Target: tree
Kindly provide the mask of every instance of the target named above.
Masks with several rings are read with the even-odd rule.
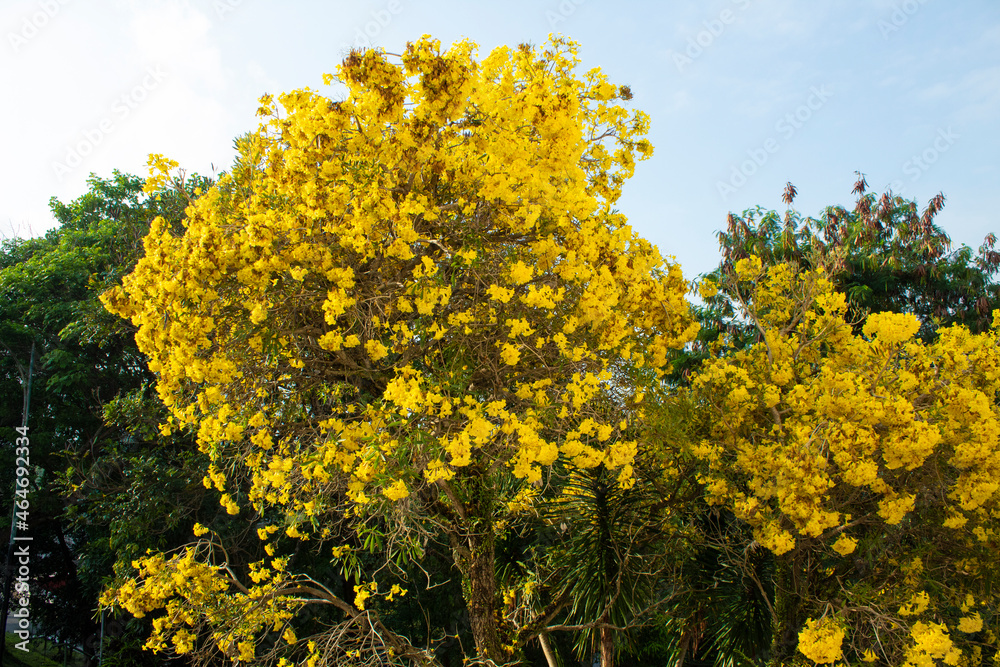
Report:
[[[3,383],[13,385],[26,381],[17,366],[26,368],[31,349],[36,348],[29,429],[29,476],[31,488],[25,524],[32,541],[32,620],[45,632],[68,644],[88,644],[97,629],[91,615],[101,582],[91,576],[76,558],[85,535],[64,520],[65,504],[59,492],[59,476],[66,467],[65,452],[81,452],[100,447],[111,434],[102,426],[100,404],[119,391],[138,383],[143,365],[128,357],[128,350],[121,337],[112,335],[97,342],[80,329],[89,311],[101,311],[93,283],[118,261],[129,240],[118,233],[132,224],[139,206],[127,196],[132,184],[127,177],[117,174],[107,181],[91,178],[94,193],[86,204],[96,209],[111,199],[119,204],[112,220],[92,225],[71,214],[68,208],[53,201],[53,211],[62,226],[37,239],[15,239],[4,242],[0,262],[0,335]],[[21,424],[22,393],[12,387],[3,393],[3,427],[13,444],[15,425]],[[6,508],[12,501],[14,465],[4,466],[3,493]],[[13,447],[8,451],[13,464]]]
[[[858,198],[852,212],[836,205],[825,209],[819,218],[806,218],[790,207],[797,193],[789,183],[782,198],[789,207],[784,214],[759,208],[729,216],[727,229],[719,234],[722,259],[717,270],[700,278],[702,304],[694,307],[702,328],[694,345],[676,354],[669,382],[651,395],[660,412],[647,439],[676,443],[684,440],[678,429],[703,436],[716,427],[716,415],[699,404],[680,399],[674,389],[688,384],[702,365],[764,342],[759,324],[746,314],[754,311],[754,291],[733,274],[736,263],[753,256],[766,268],[790,262],[798,271],[822,266],[834,289],[845,295],[852,333],[862,337],[866,317],[873,312],[890,311],[915,314],[920,320],[919,338],[931,343],[941,328],[961,321],[977,333],[989,328],[991,310],[1000,304],[995,276],[999,256],[993,251],[994,237],[989,234],[976,257],[966,246],[952,252],[948,235],[933,222],[944,203],[943,195],[935,196],[920,215],[916,203],[887,193],[879,198],[869,193],[864,177],[860,173],[854,191]],[[695,518],[691,545],[697,552],[676,585],[687,592],[675,598],[662,627],[663,642],[676,661],[697,648],[700,658],[720,664],[753,664],[770,649],[774,555],[746,536],[750,527],[722,506],[694,503],[688,510]],[[692,477],[699,471],[681,454],[674,463]],[[733,595],[742,602],[736,607],[727,606]]]
[[[680,397],[707,410],[706,427],[692,435],[688,451],[705,466],[701,474],[709,504],[727,509],[753,529],[753,542],[773,553],[775,568],[771,664],[788,664],[799,652],[819,665],[842,660],[914,665],[970,660],[972,665],[995,654],[1000,605],[996,587],[1000,502],[1000,410],[996,402],[1000,364],[997,325],[977,335],[960,325],[938,328],[932,343],[919,340],[920,320],[910,313],[874,313],[854,332],[845,295],[834,291],[825,266],[802,270],[788,264],[765,265],[753,256],[733,262],[733,277],[726,288],[744,308],[743,316],[757,330],[759,342],[706,363]]]
[[[758,206],[739,215],[729,213],[725,230],[717,233],[722,257],[718,267],[697,280],[706,287],[703,303],[694,308],[702,328],[693,347],[673,358],[675,379],[680,380],[713,354],[711,344],[725,334],[729,347],[742,348],[756,340],[757,331],[739,318],[740,306],[726,290],[735,262],[754,255],[767,266],[788,261],[804,267],[826,264],[829,278],[847,296],[850,318],[858,326],[870,312],[912,313],[921,319],[921,338],[929,341],[938,327],[961,322],[977,333],[989,327],[993,309],[1000,307],[1000,286],[995,279],[1000,266],[1000,253],[995,248],[996,238],[991,232],[975,254],[967,245],[953,250],[950,236],[934,222],[946,200],[940,192],[918,213],[918,203],[887,192],[878,197],[869,191],[864,175],[859,172],[853,191],[857,199],[851,211],[841,206],[827,206],[817,218],[806,217],[791,207],[799,191],[789,182],[781,198],[788,207],[784,213]]]
[[[1000,305],[1000,287],[994,279],[1000,266],[1000,253],[994,249],[996,237],[989,234],[975,256],[967,245],[952,251],[950,236],[934,222],[944,205],[945,195],[938,193],[919,214],[917,203],[888,192],[878,197],[869,191],[864,175],[859,173],[853,191],[857,199],[852,211],[839,206],[826,207],[819,218],[804,217],[791,207],[798,190],[789,182],[782,197],[789,208],[784,214],[759,208],[728,217],[727,230],[718,233],[723,258],[718,269],[705,278],[721,283],[724,275],[730,274],[735,263],[752,255],[759,257],[766,266],[789,261],[805,267],[827,262],[828,278],[847,296],[850,318],[859,323],[868,313],[881,312],[913,313],[922,321],[921,336],[928,341],[937,327],[960,322],[976,332],[989,329],[993,310]],[[711,302],[717,320],[724,320],[734,312],[731,301],[726,309],[725,293]]]
[[[770,648],[772,632],[773,560],[770,553],[750,538],[748,526],[734,517],[731,512],[706,510],[701,504],[694,503],[686,508],[695,518],[689,529],[688,542],[680,552],[688,557],[686,565],[670,582],[676,592],[647,634],[649,638],[647,654],[669,665],[698,665],[711,664],[721,667],[763,664]]]
[[[181,553],[144,558],[134,581],[123,582],[107,596],[136,614],[165,609],[149,645],[224,654],[242,660],[288,657],[363,662],[429,661],[433,657],[381,623],[368,602],[400,595],[404,562],[418,562],[425,544],[444,539],[461,580],[479,658],[499,664],[543,630],[559,609],[503,616],[495,563],[497,539],[523,521],[518,510],[545,486],[563,484],[559,470],[587,470],[603,464],[624,488],[630,485],[643,390],[631,368],[663,366],[669,350],[683,345],[694,335],[680,270],[634,233],[613,206],[636,161],[650,155],[646,115],[622,108],[630,90],[611,85],[598,69],[576,76],[576,44],[558,38],[543,48],[496,49],[480,63],[466,41],[442,53],[436,41],[426,37],[408,46],[397,66],[379,51],[351,52],[338,71],[350,97],[337,103],[306,89],[280,96],[284,116],[266,95],[260,113],[271,120],[243,143],[232,171],[188,208],[184,234],[176,237],[157,221],[146,240],[146,255],[121,289],[108,292],[104,303],[138,327],[137,342],[150,359],[160,397],[173,413],[170,428],[195,428],[200,448],[212,459],[205,481],[220,490],[229,513],[251,512],[264,540],[277,533],[323,545],[358,581],[353,600],[316,581],[291,574],[274,541],[266,545],[273,557],[241,573],[226,568],[220,542],[211,536]],[[294,613],[310,601],[339,610],[310,641],[296,642]],[[364,566],[353,543],[383,556],[380,567]],[[149,185],[162,186],[174,163],[154,156],[161,175]]]
[[[562,624],[579,629],[574,647],[577,657],[586,661],[597,652],[602,667],[613,667],[618,654],[634,648],[628,634],[620,631],[653,622],[654,614],[673,593],[663,580],[673,581],[669,574],[674,555],[683,544],[655,486],[640,478],[634,486],[623,488],[604,467],[571,474],[559,497],[547,504],[548,520],[562,528],[563,538],[548,545],[548,578],[553,599],[566,601],[567,610]]]

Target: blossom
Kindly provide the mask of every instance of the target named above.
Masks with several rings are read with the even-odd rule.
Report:
[[[964,633],[975,633],[980,631],[983,627],[983,620],[979,612],[961,618],[957,626],[958,630]]]
[[[808,619],[803,630],[799,634],[798,650],[809,659],[818,664],[827,664],[835,662],[842,658],[842,645],[845,634],[843,627],[831,618],[818,620]]]
[[[398,480],[391,485],[383,489],[382,493],[388,498],[393,501],[397,501],[402,499],[408,497],[410,493],[405,483],[401,480]]]
[[[853,553],[857,545],[857,540],[846,535],[847,534],[842,534],[832,546],[835,551],[842,556],[845,556]]]

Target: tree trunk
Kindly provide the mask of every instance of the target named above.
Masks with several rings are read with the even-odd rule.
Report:
[[[558,667],[558,663],[554,652],[548,640],[547,634],[544,632],[539,632],[538,639],[540,644],[548,667]]]
[[[500,611],[497,598],[495,566],[495,539],[491,531],[485,534],[472,533],[468,537],[468,554],[455,554],[463,575],[465,593],[473,637],[480,656],[501,664],[506,661],[498,626]]]
[[[775,617],[771,654],[769,663],[773,665],[783,665],[791,662],[797,650],[798,642],[798,635],[804,620],[802,616],[802,583],[797,575],[798,565],[796,554],[792,553],[789,558],[776,558]]]
[[[499,665],[508,662],[509,655],[504,649],[500,628],[501,607],[497,589],[495,561],[495,534],[492,519],[493,515],[494,491],[478,470],[463,469],[464,479],[459,478],[467,500],[462,501],[448,483],[442,485],[458,519],[450,533],[454,561],[462,575],[463,588],[473,636],[479,657]]]
[[[602,626],[599,630],[600,634],[600,661],[601,667],[614,667],[614,649],[613,632],[611,628]],[[602,620],[603,623],[609,623],[610,620],[606,614]]]

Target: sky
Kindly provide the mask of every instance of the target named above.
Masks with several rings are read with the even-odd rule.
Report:
[[[0,165],[0,237],[38,235],[55,225],[47,204],[53,196],[66,203],[85,193],[88,174],[109,177],[113,169],[145,176],[147,155],[157,152],[178,161],[188,173],[216,174],[232,164],[234,138],[256,128],[257,98],[305,87],[323,91],[322,80],[353,47],[377,47],[400,54],[408,42],[428,33],[446,45],[465,37],[477,43],[481,57],[499,45],[542,44],[552,32],[580,42],[583,70],[599,66],[613,83],[631,86],[634,107],[650,114],[654,157],[639,164],[618,205],[637,231],[679,262],[688,278],[712,269],[719,259],[716,232],[725,227],[727,214],[755,207],[784,210],[781,195],[787,181],[799,190],[795,208],[814,217],[829,205],[850,206],[857,170],[878,193],[889,189],[923,205],[940,191],[948,200],[937,220],[957,244],[976,246],[1000,224],[1000,1],[988,0],[678,0],[663,2],[579,0],[507,0],[500,2],[445,0],[2,0],[0,14],[0,126],[5,127]]]

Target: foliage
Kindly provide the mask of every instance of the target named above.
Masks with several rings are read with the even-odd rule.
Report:
[[[728,512],[704,512],[695,523],[697,530],[690,537],[689,556],[684,568],[670,581],[678,590],[659,619],[659,625],[653,629],[648,653],[671,665],[712,664],[723,667],[761,664],[768,654],[772,635],[773,563],[772,553],[748,539],[749,528]]]
[[[4,353],[0,361],[0,374],[5,387],[2,404],[3,430],[13,443],[13,427],[22,423],[22,387],[26,382],[32,345],[36,348],[29,422],[30,457],[32,486],[27,526],[32,539],[33,608],[32,617],[42,631],[71,644],[81,644],[96,630],[91,614],[99,583],[76,560],[77,545],[87,542],[85,535],[63,520],[64,504],[58,491],[58,476],[66,466],[64,452],[85,452],[101,446],[108,434],[100,420],[100,403],[138,381],[143,369],[136,350],[130,362],[123,338],[113,334],[94,339],[82,327],[90,312],[101,312],[93,285],[119,258],[129,240],[115,233],[137,214],[125,192],[138,192],[138,181],[119,174],[106,181],[92,178],[90,185],[101,192],[90,199],[91,204],[103,202],[105,197],[121,202],[116,214],[121,220],[83,223],[76,209],[53,202],[53,211],[63,226],[37,239],[13,239],[4,242],[0,258],[0,344]],[[14,465],[3,466],[3,499],[10,504]]]
[[[577,658],[584,659],[598,653],[602,665],[614,665],[616,656],[635,652],[636,647],[631,634],[619,631],[650,622],[669,592],[664,590],[663,579],[675,564],[671,552],[677,549],[682,538],[670,512],[652,484],[639,477],[635,485],[623,488],[603,466],[571,473],[557,497],[544,504],[546,522],[558,528],[556,537],[546,547],[544,572],[548,572],[540,587],[553,599],[562,601],[567,607],[561,624],[576,629],[574,647]]]
[[[195,428],[199,446],[211,459],[204,483],[220,490],[227,512],[253,515],[270,556],[242,574],[227,568],[216,536],[172,555],[155,554],[137,561],[138,575],[106,596],[134,613],[159,612],[151,647],[225,654],[229,659],[374,664],[433,658],[382,624],[369,602],[399,596],[416,581],[382,588],[375,572],[402,578],[407,563],[419,562],[425,543],[444,537],[461,580],[479,658],[503,663],[552,620],[547,611],[502,615],[495,560],[497,539],[525,524],[541,484],[559,488],[567,473],[604,466],[623,489],[631,485],[643,393],[632,368],[663,368],[668,353],[694,336],[680,271],[631,230],[613,206],[636,161],[650,155],[645,114],[627,112],[617,101],[631,96],[595,70],[576,76],[576,45],[558,38],[543,48],[498,49],[478,63],[472,43],[460,42],[443,54],[435,40],[410,43],[396,66],[380,51],[351,52],[337,72],[351,95],[337,103],[306,89],[280,96],[285,115],[265,95],[260,113],[271,120],[244,140],[234,169],[190,206],[179,237],[157,220],[146,240],[146,255],[123,285],[103,297],[110,310],[131,319],[175,428]],[[278,534],[323,547],[357,583],[352,600],[289,568]],[[337,609],[327,629],[298,641],[295,614],[309,601]],[[174,163],[154,155],[152,189],[163,185]],[[356,543],[384,559],[374,570],[362,563]]]
[[[920,337],[930,341],[938,327],[961,322],[976,333],[989,328],[993,309],[1000,307],[1000,286],[995,280],[1000,264],[1000,253],[995,248],[996,236],[989,234],[975,254],[967,245],[953,250],[949,235],[934,222],[946,202],[943,194],[936,195],[919,214],[917,203],[888,192],[878,197],[869,191],[864,176],[860,174],[854,188],[856,203],[851,211],[839,206],[826,207],[819,218],[806,217],[791,207],[798,190],[789,182],[782,198],[789,207],[784,214],[759,207],[728,217],[726,230],[718,233],[722,258],[718,268],[700,278],[705,303],[697,308],[699,320],[703,325],[696,348],[677,362],[678,372],[690,371],[711,355],[710,346],[724,334],[732,347],[740,348],[756,340],[757,330],[740,319],[740,306],[726,289],[716,292],[713,286],[728,285],[735,263],[752,255],[758,257],[766,267],[787,261],[803,267],[825,265],[836,289],[847,296],[849,319],[858,327],[868,314],[880,312],[912,313],[921,320]]]
[[[107,313],[97,297],[135,267],[150,220],[157,215],[177,216],[179,193],[167,193],[159,200],[142,195],[143,180],[116,172],[108,179],[90,176],[87,193],[66,205],[53,198],[50,205],[59,225],[41,238],[7,240],[0,255],[0,381],[5,387],[0,405],[4,430],[12,436],[14,426],[21,424],[22,394],[32,343],[36,348],[29,427],[32,475],[28,531],[32,538],[32,619],[39,632],[96,653],[98,624],[95,620],[98,594],[116,559],[136,557],[139,543],[177,544],[167,536],[177,530],[179,517],[170,515],[168,498],[177,488],[178,467],[166,439],[151,443],[135,419],[156,419],[155,405],[146,401],[140,418],[134,409],[128,419],[122,409],[110,422],[104,419],[119,406],[142,403],[143,387],[153,380],[125,322]],[[3,466],[3,497],[9,501],[14,466]],[[131,464],[145,459],[155,483],[148,483]]]

